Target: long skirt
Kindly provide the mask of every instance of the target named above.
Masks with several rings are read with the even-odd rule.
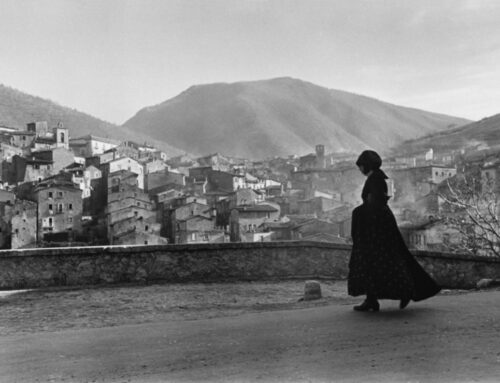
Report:
[[[364,204],[354,209],[352,216],[352,230],[353,246],[349,264],[348,287],[348,293],[353,296],[364,295],[372,295],[379,299],[408,299],[419,301],[431,297],[439,292],[440,288],[436,283],[418,263],[408,249],[397,226],[394,215],[387,205],[375,207]]]

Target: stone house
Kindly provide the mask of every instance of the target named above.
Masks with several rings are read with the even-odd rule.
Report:
[[[12,160],[12,163],[8,170],[7,175],[4,171],[4,180],[10,184],[15,185],[20,183],[40,181],[56,174],[54,170],[54,165],[52,160],[29,158],[29,159],[15,155]]]
[[[298,223],[296,223],[291,230],[291,234],[292,240],[298,240],[315,235],[322,233],[334,236],[335,237],[342,237],[347,238],[348,233],[342,232],[342,227],[339,223],[335,222],[331,222],[314,218]]]
[[[179,219],[175,222],[177,226],[175,236],[175,243],[207,243],[215,241],[220,242],[224,242],[224,231],[220,230],[215,230],[215,217],[208,217],[204,215],[194,215],[183,219]]]
[[[263,232],[273,233],[272,239],[277,241],[286,240],[292,240],[292,229],[295,223],[288,221],[280,221],[278,222],[265,222],[261,225]]]
[[[254,205],[263,202],[265,198],[264,194],[252,189],[246,188],[237,190],[228,194],[226,198],[216,202],[214,205],[217,211],[217,227],[226,227],[229,225],[229,221],[231,210],[238,206],[247,205]]]
[[[201,167],[197,168],[193,168],[189,169],[189,176],[198,180],[203,177],[205,177],[207,181],[207,192],[224,192],[228,193],[240,189],[245,188],[246,186],[245,176],[241,174],[235,174],[218,170],[214,170],[210,167]]]
[[[67,149],[63,147],[59,147],[48,150],[45,150],[36,152],[32,152],[31,157],[34,159],[52,161],[53,163],[53,169],[56,174],[62,170],[69,165],[73,164],[75,162],[75,158],[74,153]]]
[[[33,144],[36,137],[35,133],[31,131],[15,131],[17,132],[13,132],[9,133],[10,137],[10,145],[16,147],[16,148],[25,149],[33,147]]]
[[[122,157],[101,165],[101,169],[103,173],[103,177],[118,171],[125,170],[137,174],[137,185],[140,189],[144,190],[144,169],[142,165],[137,161],[131,158],[127,157]]]
[[[167,185],[176,184],[182,187],[186,186],[186,176],[176,171],[172,171],[167,169],[155,172],[152,172],[145,174],[145,190],[151,190],[156,189]]]
[[[144,168],[144,174],[146,175],[152,173],[160,172],[166,170],[168,170],[168,167],[164,161],[156,159],[151,160],[150,158],[142,158],[138,161],[143,164]]]
[[[96,135],[88,135],[72,139],[69,141],[69,145],[72,151],[78,156],[86,158],[95,156],[103,153],[108,150],[118,146],[120,143],[119,141],[107,138],[95,136]]]
[[[19,156],[23,156],[24,152],[22,148],[18,147],[5,143],[1,142],[3,143],[0,143],[0,160],[10,162],[12,162],[12,158],[16,155]]]
[[[26,200],[16,200],[13,205],[11,220],[11,248],[13,249],[33,247],[36,247],[38,230],[37,229],[37,213],[38,207],[35,202]]]
[[[435,186],[456,175],[457,171],[456,168],[436,165],[429,165],[418,167],[392,170],[388,174],[394,181],[394,199],[396,202],[406,200],[411,203],[417,199],[429,193],[430,191],[435,190]]]
[[[184,195],[184,192],[182,187],[176,184],[171,184],[159,187],[147,191],[149,195],[157,205],[164,204],[167,206],[170,206],[172,201]]]
[[[241,241],[241,234],[248,232],[262,231],[261,225],[266,222],[278,221],[280,217],[280,210],[279,205],[268,202],[264,203],[251,205],[243,205],[237,206],[231,210],[229,221],[230,233],[231,242],[237,242]]]
[[[38,219],[37,224],[38,228],[38,239],[43,241],[45,234],[60,233],[66,233],[70,236],[77,235],[82,232],[82,201],[81,190],[70,180],[55,176],[45,180],[37,184],[34,189],[34,199],[38,206]]]
[[[27,131],[31,132],[37,136],[44,136],[48,135],[50,131],[48,125],[47,121],[35,121],[27,124]]]
[[[106,214],[107,230],[108,240],[110,244],[160,244],[167,243],[166,238],[160,238],[161,225],[158,221],[158,213],[154,202],[147,193],[140,189],[137,184],[137,174],[131,172],[127,170],[121,170],[108,175],[108,185]]]
[[[215,230],[215,218],[212,209],[206,203],[202,203],[194,200],[188,202],[184,199],[187,203],[179,204],[174,204],[172,208],[167,210],[165,215],[163,224],[166,235],[170,242],[174,243],[182,237],[178,232],[179,230],[190,231],[203,231],[207,226],[209,230]],[[211,222],[198,218],[195,220],[189,220],[193,217],[202,217],[206,218]],[[187,221],[182,225],[178,224],[182,221]]]
[[[446,220],[429,218],[423,222],[416,224],[409,224],[400,226],[400,230],[406,243],[409,248],[414,249],[430,251],[450,251],[450,249],[459,245],[462,240],[462,235],[458,230],[447,225]]]

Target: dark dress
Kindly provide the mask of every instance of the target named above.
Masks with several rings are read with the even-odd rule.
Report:
[[[379,299],[410,299],[417,301],[425,299],[438,293],[440,288],[418,263],[408,249],[397,226],[395,218],[388,205],[386,175],[380,170],[375,170],[366,180],[362,193],[363,204],[355,208],[352,214],[352,232],[353,246],[349,264],[348,287],[348,293],[353,296],[370,294]]]

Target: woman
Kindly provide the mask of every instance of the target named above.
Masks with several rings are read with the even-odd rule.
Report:
[[[362,173],[367,176],[362,192],[363,204],[355,208],[352,214],[352,231],[353,247],[349,264],[348,293],[353,296],[366,295],[365,302],[353,308],[357,311],[379,311],[380,306],[377,299],[391,299],[400,300],[400,309],[405,308],[411,300],[418,301],[433,296],[439,292],[440,288],[416,261],[406,246],[399,230],[394,216],[387,204],[389,198],[387,194],[386,174],[380,169],[382,162],[380,157],[376,152],[368,150],[363,152],[359,157],[356,163]]]

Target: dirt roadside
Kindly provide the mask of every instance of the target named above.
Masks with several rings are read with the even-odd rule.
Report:
[[[360,301],[347,295],[345,281],[321,281],[323,299],[299,303],[304,291],[304,281],[270,281],[264,282],[211,283],[166,284],[142,285],[102,286],[71,288],[55,288],[35,290],[11,291],[0,292],[0,336],[22,333],[29,333],[82,328],[95,328],[173,320],[189,320],[241,315],[242,313],[304,308],[334,304],[348,305]]]

